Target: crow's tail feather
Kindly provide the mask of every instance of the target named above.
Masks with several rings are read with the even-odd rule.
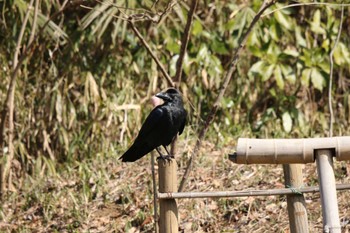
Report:
[[[123,163],[124,162],[133,162],[139,159],[145,155],[153,150],[155,148],[152,148],[146,145],[138,146],[133,145],[118,159],[121,159]]]

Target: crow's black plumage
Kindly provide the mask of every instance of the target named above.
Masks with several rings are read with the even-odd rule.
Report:
[[[153,150],[156,149],[162,158],[163,157],[160,153],[158,149],[159,146],[163,146],[167,151],[166,146],[170,144],[176,135],[182,133],[184,129],[186,121],[187,113],[183,106],[183,101],[180,93],[174,88],[170,88],[164,92],[160,92],[155,96],[164,100],[163,104],[158,106],[153,109],[143,124],[138,135],[133,144],[120,158],[124,162],[134,162]]]

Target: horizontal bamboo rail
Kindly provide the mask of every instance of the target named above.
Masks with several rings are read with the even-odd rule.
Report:
[[[176,192],[162,193],[158,193],[158,199],[172,199],[193,198],[208,198],[231,197],[235,197],[258,196],[263,196],[284,195],[300,193],[315,193],[320,191],[320,188],[317,186],[311,186],[313,187],[290,188],[275,189],[259,190],[254,190],[232,191],[228,191],[206,192]],[[343,190],[350,190],[350,184],[337,184],[336,189],[340,191]]]
[[[333,156],[335,156],[338,161],[350,160],[350,136],[345,136],[341,137],[321,138],[290,139],[259,139],[239,138],[237,145],[237,152],[229,156],[230,160],[236,163],[243,164],[281,164],[304,163],[311,163],[315,162],[315,150],[324,149],[328,149],[334,152]]]

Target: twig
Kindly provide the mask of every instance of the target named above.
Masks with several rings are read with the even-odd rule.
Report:
[[[39,0],[35,0],[34,14],[33,18],[32,29],[30,34],[30,38],[29,38],[27,46],[28,46],[33,42],[36,30],[37,23],[38,9],[39,4]]]
[[[0,172],[1,173],[0,196],[2,197],[5,186],[5,182],[7,178],[8,173],[10,169],[12,161],[14,154],[14,147],[13,143],[14,133],[14,121],[13,123],[14,115],[14,98],[16,79],[17,75],[16,68],[19,63],[19,55],[22,42],[25,29],[27,25],[29,18],[29,14],[33,5],[34,0],[31,0],[27,8],[25,17],[24,18],[17,41],[14,55],[13,60],[13,68],[9,87],[5,104],[8,109],[9,115],[9,130],[8,134],[9,154],[6,160],[2,162]],[[0,137],[2,138],[0,146],[3,148],[4,127]],[[4,120],[5,122],[6,114],[2,120],[1,124],[4,125]],[[3,149],[1,153],[4,153]],[[32,26],[32,31],[34,28]]]
[[[337,46],[338,45],[342,29],[343,18],[344,12],[344,7],[342,4],[340,23],[336,40],[333,47],[330,52],[329,56],[330,58],[330,76],[329,81],[328,100],[329,110],[330,114],[329,131],[329,137],[332,137],[333,133],[333,129],[334,117],[332,103],[332,92],[333,74],[333,68],[334,64],[333,60],[333,56],[335,49]]]
[[[185,28],[184,33],[181,40],[181,47],[179,57],[176,64],[176,73],[174,79],[176,83],[176,88],[180,89],[179,88],[181,83],[182,71],[183,63],[185,54],[187,49],[188,43],[190,37],[190,33],[192,22],[193,22],[194,14],[198,4],[198,0],[192,0],[192,2],[191,6],[189,10],[186,24]],[[177,135],[172,142],[171,147],[171,155],[175,156],[176,152],[176,147]]]
[[[227,191],[205,192],[188,192],[158,193],[158,199],[167,199],[196,198],[207,198],[230,197],[236,197],[259,196],[266,196],[281,195],[309,193],[314,193],[319,192],[320,188],[317,186],[310,186],[312,187],[290,188],[275,189],[259,190],[253,190],[231,191]],[[337,190],[350,190],[350,184],[337,184],[336,187]]]
[[[169,86],[174,87],[175,85],[170,76],[166,71],[165,69],[150,47],[143,37],[137,29],[134,24],[131,18],[128,21],[132,29],[141,42],[145,47],[148,52],[156,63],[159,68],[166,79],[169,85]]]
[[[233,58],[230,64],[229,69],[224,78],[224,80],[221,86],[220,91],[212,108],[200,132],[195,145],[194,149],[190,158],[187,164],[187,166],[179,187],[179,193],[183,190],[185,184],[191,170],[192,170],[193,160],[196,155],[197,155],[199,150],[201,146],[201,143],[208,129],[210,124],[213,120],[219,107],[222,98],[231,79],[233,74],[236,70],[236,68],[241,51],[242,51],[247,39],[251,32],[253,28],[260,18],[263,12],[268,8],[275,3],[275,0],[270,1],[264,0],[258,12],[252,21],[247,30],[240,41],[240,45],[234,52]]]
[[[277,11],[280,11],[284,9],[300,6],[320,5],[331,6],[335,7],[342,6],[342,7],[346,6],[350,6],[350,4],[346,4],[342,3],[341,4],[335,3],[317,2],[310,2],[308,3],[297,3],[284,6],[276,9],[264,14],[261,16],[262,18],[273,13]]]
[[[174,80],[177,82],[177,86],[178,88],[181,82],[182,73],[183,61],[187,48],[190,35],[190,31],[191,27],[193,21],[194,13],[198,4],[198,0],[192,0],[191,6],[189,11],[188,14],[187,21],[182,39],[181,43],[181,47],[179,57],[176,64],[176,72]]]

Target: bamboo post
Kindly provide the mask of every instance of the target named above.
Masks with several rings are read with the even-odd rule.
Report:
[[[333,169],[333,165],[332,150],[330,149],[322,149],[320,150],[316,150],[315,154],[316,158],[318,177],[320,188],[321,199],[323,220],[323,226],[324,232],[336,233],[340,233],[341,229],[339,217],[338,207],[336,191],[335,178]]]
[[[177,204],[175,199],[160,199],[160,211],[159,228],[159,232],[164,233],[173,233],[178,232],[178,211]],[[159,178],[159,193],[171,193],[177,191],[177,164],[174,158],[169,160],[158,160]]]
[[[292,233],[300,233],[309,232],[307,213],[305,200],[303,194],[297,192],[292,194],[287,195],[287,203],[289,219],[290,231]],[[300,164],[285,164],[283,165],[285,181],[285,186],[292,189],[297,189],[303,186],[303,182],[302,165]]]

